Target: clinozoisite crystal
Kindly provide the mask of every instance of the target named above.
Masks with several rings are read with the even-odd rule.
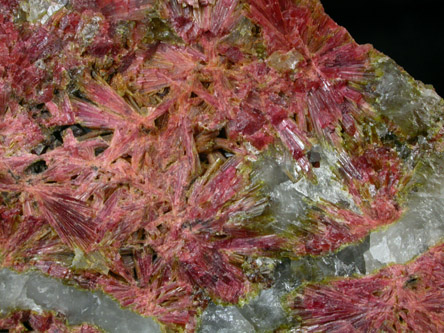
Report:
[[[394,63],[368,45],[357,45],[346,30],[329,19],[318,0],[117,1],[109,0],[33,1],[0,1],[0,266],[20,271],[35,269],[85,289],[101,289],[123,305],[172,329],[196,330],[199,314],[209,302],[239,304],[273,284],[276,262],[311,255],[326,255],[351,243],[359,242],[373,230],[397,221],[405,212],[408,195],[425,185],[424,159],[439,158],[444,146],[442,140],[443,102],[430,87],[415,81]],[[265,327],[252,318],[247,326],[257,330]],[[239,313],[254,312],[254,304]],[[10,318],[25,316],[21,311]],[[276,318],[285,317],[277,310]]]

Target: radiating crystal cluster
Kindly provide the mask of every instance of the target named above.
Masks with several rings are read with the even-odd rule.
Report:
[[[346,31],[327,16],[318,0],[0,0],[0,269],[0,328],[13,329],[137,332],[177,331],[226,332],[267,332],[275,330],[350,331],[382,330],[441,331],[444,327],[442,319],[443,247],[444,225],[442,207],[443,194],[444,102],[431,88],[413,79],[390,59],[367,45],[358,45]],[[389,263],[406,264],[384,268]]]
[[[396,265],[383,269],[376,274],[357,279],[347,279],[334,281],[327,285],[306,285],[301,295],[297,295],[294,300],[290,297],[290,308],[295,310],[303,321],[304,329],[308,332],[317,332],[322,331],[341,332],[353,330],[364,332],[379,330],[387,332],[419,331],[430,332],[439,332],[443,324],[443,310],[442,301],[444,294],[442,283],[444,276],[444,263],[443,244],[433,248],[415,261],[407,265]]]

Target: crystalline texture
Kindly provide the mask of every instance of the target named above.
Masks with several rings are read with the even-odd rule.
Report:
[[[429,251],[413,262],[405,266],[397,265],[384,269],[374,275],[357,279],[339,280],[323,285],[307,285],[294,299],[290,297],[290,307],[302,320],[302,327],[304,331],[311,332],[327,331],[332,332],[381,330],[386,332],[417,331],[439,332],[444,328],[442,300],[444,291],[442,285],[444,270],[444,258],[443,245],[439,245]]]
[[[285,321],[287,316],[281,305],[281,299],[282,294],[277,290],[272,288],[263,291],[256,297],[245,305],[236,307],[232,306],[223,306],[211,304],[209,307],[207,307],[202,315],[202,319],[200,332],[246,332],[264,332],[271,331],[281,326]]]
[[[425,179],[418,182],[416,190],[409,195],[407,208],[404,214],[397,223],[385,230],[378,231],[371,234],[370,239],[370,250],[365,254],[367,271],[371,271],[389,263],[405,263],[415,256],[422,253],[429,247],[439,242],[444,236],[444,220],[443,199],[444,189],[443,185],[444,177],[442,156],[430,156],[418,172],[418,174]]]
[[[16,309],[32,310],[41,313],[45,311],[55,311],[64,314],[70,325],[78,325],[85,322],[96,325],[108,332],[144,332],[151,333],[160,332],[158,324],[150,318],[143,318],[127,310],[122,310],[117,303],[101,293],[91,293],[66,286],[60,282],[36,273],[19,274],[3,268],[0,272],[0,313],[4,314]]]
[[[329,19],[318,0],[270,0],[166,1],[140,0],[0,1],[0,266],[22,271],[34,269],[88,290],[100,289],[139,314],[156,317],[167,329],[194,331],[200,314],[211,301],[234,305],[217,317],[232,318],[248,329],[269,329],[282,318],[277,300],[281,289],[262,290],[273,285],[271,261],[301,259],[308,255],[324,256],[311,263],[322,272],[317,276],[363,273],[361,256],[354,261],[331,252],[364,239],[372,230],[395,222],[406,212],[405,199],[420,180],[416,179],[426,152],[443,151],[443,102],[428,88],[417,82],[369,45],[357,45],[346,30]],[[262,298],[270,299],[270,322],[261,322]],[[260,290],[257,300],[242,308],[234,307]],[[107,321],[111,314],[99,311]]]
[[[274,283],[271,288],[261,291],[260,294],[237,308],[243,318],[251,324],[257,332],[267,332],[279,329],[279,328],[297,326],[299,322],[289,316],[282,303],[282,299],[301,285],[310,281],[322,281],[336,277],[347,277],[366,274],[366,270],[364,258],[364,253],[369,249],[369,244],[368,239],[361,243],[354,245],[350,245],[337,253],[315,258],[313,257],[306,257],[299,260],[284,260],[278,265],[274,275]],[[237,324],[228,320],[221,319],[221,317],[226,318],[228,314],[234,311],[232,306],[226,307],[222,305],[216,305],[212,304],[204,311],[202,316],[201,331],[210,331],[214,329],[214,325],[223,325],[224,329],[236,331]]]
[[[18,308],[19,309],[27,309],[32,310],[38,312],[42,311],[41,307],[37,305],[33,299],[27,297],[27,292],[26,288],[29,277],[15,278],[14,274],[6,270],[2,270],[1,272],[0,289],[1,301],[2,299],[0,311],[4,314],[11,310]],[[10,282],[14,280],[14,283],[10,283]]]
[[[27,16],[27,20],[34,23],[39,22],[43,24],[47,22],[52,15],[62,8],[67,4],[67,0],[24,0],[20,2],[20,8],[25,12]]]
[[[247,320],[245,319],[237,308],[233,306],[225,307],[219,307],[212,305],[206,310],[208,314],[204,314],[202,318],[202,328],[200,331],[203,333],[209,333],[213,332],[222,333],[235,333],[239,332],[244,333],[251,333],[255,332],[254,326]]]
[[[415,137],[419,134],[423,135],[432,127],[434,127],[434,122],[439,114],[443,104],[442,100],[433,89],[415,81],[403,71],[390,59],[383,57],[379,61],[378,67],[382,73],[381,77],[376,86],[375,92],[377,97],[377,102],[383,114],[396,123],[404,134],[411,137]]]

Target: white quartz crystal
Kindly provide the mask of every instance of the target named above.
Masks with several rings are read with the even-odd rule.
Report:
[[[64,314],[67,318],[69,325],[74,325],[84,323],[94,324],[107,332],[134,332],[155,333],[160,332],[160,327],[153,319],[143,317],[129,310],[124,310],[112,299],[100,292],[89,292],[65,285],[57,280],[36,272],[32,272],[19,274],[4,268],[0,273],[0,314],[6,314],[10,311],[18,309],[40,312],[53,310]]]
[[[292,159],[283,148],[278,147],[276,151],[270,152],[271,157],[266,157],[260,161],[256,165],[255,175],[254,179],[261,182],[264,186],[264,192],[269,198],[269,207],[272,217],[270,225],[274,231],[287,231],[291,225],[299,226],[308,209],[315,204],[330,202],[336,205],[345,207],[359,213],[360,211],[345,186],[338,178],[334,171],[339,164],[340,156],[331,149],[327,147],[323,148],[316,146],[311,150],[319,154],[320,160],[320,164],[318,168],[313,168],[314,180],[310,180],[306,177],[301,175]]]
[[[29,281],[29,276],[19,276],[11,271],[7,270],[2,270],[0,273],[0,313],[5,314],[11,309],[19,308],[20,309],[27,309],[35,311],[41,313],[43,309],[35,303],[34,299],[27,297],[27,285]]]
[[[25,0],[20,2],[20,7],[26,14],[27,20],[32,23],[39,22],[43,24],[47,22],[52,15],[53,15],[67,4],[68,0]]]
[[[280,326],[286,318],[286,314],[281,305],[282,292],[275,288],[265,290],[261,291],[259,295],[242,307],[238,308],[241,314],[254,326],[255,330],[261,332],[272,331]]]
[[[254,326],[244,317],[243,317],[238,308],[234,306],[229,306],[225,307],[212,304],[204,311],[204,313],[202,316],[201,330],[199,331],[202,333],[251,333],[255,332]]]
[[[382,57],[379,61],[378,65],[383,74],[375,87],[375,92],[377,97],[376,104],[383,115],[387,117],[399,126],[402,132],[407,136],[413,137],[423,132],[436,125],[436,116],[442,112],[443,103],[442,100],[434,90],[420,82],[415,80],[398,66],[394,61],[387,57]]]
[[[222,333],[237,333],[260,332],[270,332],[279,327],[286,319],[286,314],[281,305],[282,291],[273,288],[261,291],[259,295],[251,300],[250,302],[242,307],[226,306],[212,304],[203,312],[202,319],[200,333],[211,333],[215,332]]]
[[[428,160],[429,166],[426,170],[422,180],[419,180],[419,186],[409,194],[407,203],[405,205],[406,211],[398,222],[383,229],[371,233],[370,238],[370,248],[365,254],[366,268],[368,272],[378,269],[389,263],[404,263],[412,259],[440,241],[444,239],[444,166],[442,162],[444,157]]]
[[[321,151],[321,160],[319,168],[313,168],[313,171],[316,177],[316,182],[311,182],[305,177],[302,178],[295,183],[293,183],[291,187],[306,198],[314,202],[322,201],[345,205],[350,208],[352,207],[356,210],[358,209],[355,204],[351,196],[344,186],[337,178],[332,169],[332,164],[330,164],[326,154]]]

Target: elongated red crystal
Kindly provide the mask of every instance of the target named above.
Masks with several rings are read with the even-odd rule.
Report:
[[[358,278],[338,280],[323,284],[310,284],[304,287],[302,291],[289,301],[290,307],[295,315],[301,317],[303,330],[309,332],[355,332],[380,331],[393,332],[414,331],[441,332],[444,327],[444,308],[442,302],[444,295],[443,283],[444,279],[444,246],[440,245],[433,248],[413,262],[406,265],[395,265],[384,269],[374,275]]]

